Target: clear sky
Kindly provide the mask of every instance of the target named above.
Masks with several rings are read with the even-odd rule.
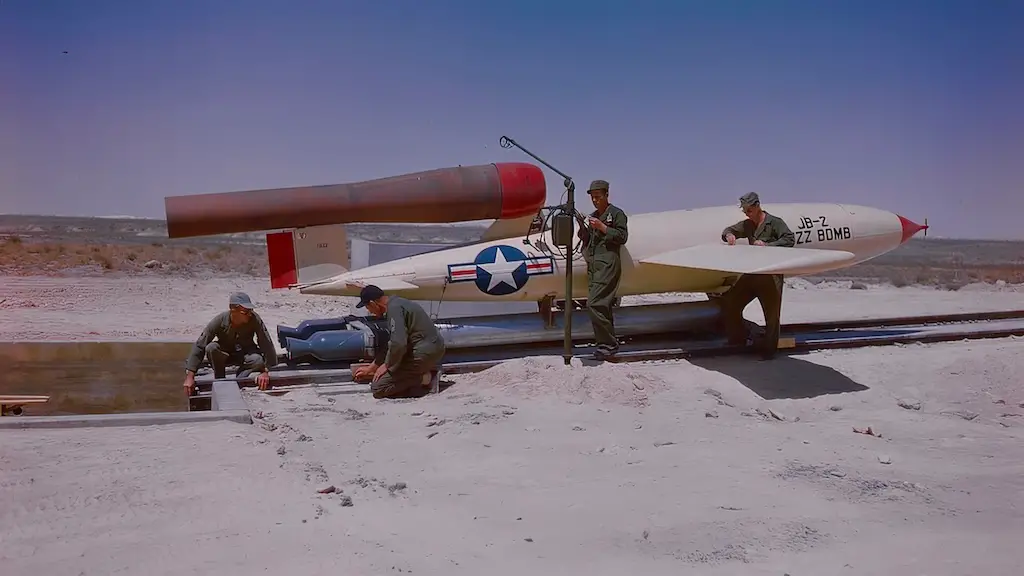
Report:
[[[581,188],[596,177],[611,181],[612,200],[630,213],[734,203],[743,192],[757,190],[765,201],[840,201],[873,205],[929,222],[935,236],[1024,239],[1024,3],[1009,0],[703,1],[292,0],[0,0],[0,213],[163,216],[164,195],[357,181],[447,166],[530,160],[523,153],[498,147],[500,135],[510,136],[575,178]],[[552,202],[561,195],[561,178],[549,174]]]

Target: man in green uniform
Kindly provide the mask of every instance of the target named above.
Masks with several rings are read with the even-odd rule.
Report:
[[[743,309],[756,297],[761,304],[765,319],[765,333],[761,349],[762,358],[772,359],[777,351],[780,328],[780,320],[784,282],[783,274],[745,274],[722,296],[721,301],[726,334],[731,345],[745,345],[746,339],[743,323]],[[738,238],[746,238],[750,245],[791,247],[795,246],[795,236],[783,219],[768,213],[762,209],[757,193],[751,192],[740,197],[740,206],[747,218],[722,230],[721,239],[733,246]]]
[[[596,209],[588,218],[588,228],[580,231],[584,241],[584,258],[588,267],[588,299],[587,304],[596,343],[595,359],[603,360],[617,353],[619,347],[614,328],[613,305],[622,272],[622,263],[620,249],[628,240],[627,216],[621,209],[609,203],[609,183],[604,180],[594,180],[587,191]]]
[[[424,309],[416,303],[399,296],[388,296],[376,285],[368,285],[361,290],[359,308],[365,307],[372,315],[387,318],[390,337],[386,356],[380,365],[376,360],[362,370],[374,373],[370,388],[374,399],[388,398],[419,397],[429,392],[431,372],[439,366],[446,351],[445,341]]]
[[[262,391],[267,389],[270,381],[269,368],[278,364],[277,352],[268,330],[261,318],[254,310],[254,306],[249,296],[241,291],[229,296],[229,309],[218,314],[210,320],[194,344],[186,362],[186,374],[184,386],[187,395],[191,395],[195,387],[194,376],[204,358],[212,365],[216,379],[226,378],[226,365],[238,366],[238,377],[243,378],[257,371],[256,383]]]

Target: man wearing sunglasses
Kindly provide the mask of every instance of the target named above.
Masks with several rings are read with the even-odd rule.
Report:
[[[226,365],[238,366],[237,378],[243,378],[257,372],[256,383],[260,390],[267,390],[270,381],[269,368],[278,364],[277,352],[268,330],[260,316],[255,312],[253,303],[247,293],[237,292],[230,295],[228,310],[217,314],[207,325],[196,341],[186,362],[185,393],[190,396],[194,390],[194,376],[204,358],[210,362],[216,379],[226,379]]]
[[[765,332],[761,347],[761,355],[765,360],[773,358],[777,350],[780,330],[780,320],[784,279],[782,274],[744,274],[721,298],[724,327],[730,345],[745,345],[747,340],[743,324],[743,309],[756,298],[760,301],[765,318]],[[784,220],[763,210],[757,193],[751,192],[740,197],[740,207],[747,218],[722,230],[721,239],[734,246],[738,238],[746,238],[750,245],[789,247],[795,246],[795,236]]]

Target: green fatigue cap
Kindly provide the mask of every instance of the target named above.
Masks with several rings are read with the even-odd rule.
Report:
[[[593,180],[590,185],[588,189],[588,193],[595,191],[602,191],[609,192],[609,184],[607,181],[598,179],[600,180]]]
[[[740,197],[740,206],[744,208],[751,206],[760,205],[759,195],[755,192],[750,192]]]
[[[248,294],[241,292],[235,292],[229,296],[229,306],[239,306],[253,311],[254,306]]]

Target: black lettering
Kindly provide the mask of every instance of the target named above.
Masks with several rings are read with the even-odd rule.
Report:
[[[318,243],[317,246],[317,248],[327,248],[329,244],[325,243]]]
[[[839,228],[824,228],[818,230],[818,240],[822,242],[828,241],[845,240],[849,239],[853,236],[848,226]]]
[[[805,216],[800,218],[798,225],[798,229],[802,230],[811,228],[813,225],[813,221],[808,217]]]
[[[811,242],[811,235],[810,230],[799,230],[795,232],[796,240],[795,244],[803,244]]]
[[[820,216],[820,223],[822,227],[828,227],[828,225],[826,222],[826,217],[824,216]]]

